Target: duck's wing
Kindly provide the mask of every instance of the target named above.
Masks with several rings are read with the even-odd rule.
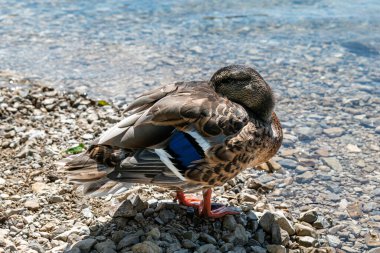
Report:
[[[154,184],[168,186],[179,186],[187,180],[185,175],[189,168],[194,167],[194,163],[204,158],[209,148],[218,143],[222,143],[226,137],[236,134],[248,120],[248,115],[243,107],[219,96],[206,82],[180,83],[163,87],[142,95],[129,105],[127,111],[130,115],[100,136],[98,140],[94,142],[94,147],[103,147],[98,149],[94,148],[81,158],[96,160],[97,169],[101,168],[103,177],[99,178],[99,174],[93,173],[97,177],[90,178],[81,173],[80,166],[82,162],[78,159],[73,161],[65,168],[70,171],[72,180],[86,183],[89,192],[94,192],[99,188],[106,192],[110,186],[109,179],[120,182]],[[124,149],[123,156],[119,156],[114,160],[113,150]],[[105,170],[104,164],[113,167]],[[111,151],[107,151],[104,147],[108,147]],[[97,179],[96,183],[91,181]]]

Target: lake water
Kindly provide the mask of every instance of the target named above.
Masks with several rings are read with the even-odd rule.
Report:
[[[228,1],[110,1],[80,1],[58,0],[49,1],[41,0],[20,1],[0,0],[0,71],[2,78],[14,76],[39,79],[44,83],[65,89],[80,88],[95,96],[128,98],[128,100],[149,86],[175,81],[199,79],[208,79],[219,67],[234,63],[254,65],[275,86],[278,79],[270,73],[276,69],[299,67],[303,61],[313,59],[317,65],[320,59],[326,59],[334,55],[338,57],[349,55],[378,59],[380,48],[380,5],[378,0],[359,1],[355,0],[344,1],[316,0]],[[327,49],[322,51],[310,50],[316,48]]]

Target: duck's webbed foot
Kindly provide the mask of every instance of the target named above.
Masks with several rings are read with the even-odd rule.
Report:
[[[212,218],[220,218],[226,215],[233,215],[238,214],[240,213],[233,208],[234,207],[229,207],[223,206],[213,210],[212,208],[211,197],[212,191],[211,189],[207,189],[203,191],[203,200],[202,200],[195,198],[187,198],[183,192],[181,191],[177,192],[177,196],[176,198],[180,204],[191,207],[196,208],[198,211],[198,215],[201,216]]]

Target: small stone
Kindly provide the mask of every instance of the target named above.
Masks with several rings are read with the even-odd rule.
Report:
[[[200,253],[211,253],[216,252],[216,246],[212,244],[205,244],[201,246],[196,250]]]
[[[282,159],[277,162],[284,168],[287,169],[295,169],[297,167],[298,163],[296,161],[289,159]]]
[[[310,210],[306,212],[300,214],[300,218],[299,219],[300,221],[304,221],[310,224],[313,224],[318,218],[318,213],[314,210]]]
[[[372,247],[379,247],[380,245],[380,236],[378,232],[374,231],[369,231],[365,236],[365,242],[367,246]]]
[[[40,207],[40,205],[38,201],[36,200],[27,200],[24,204],[24,206],[30,210],[35,211],[39,209]]]
[[[188,239],[184,239],[182,242],[182,246],[187,249],[191,249],[197,247],[197,245],[195,243]]]
[[[172,210],[164,209],[165,210],[161,210],[159,214],[159,217],[162,221],[165,224],[174,219],[175,217],[175,215],[173,211]]]
[[[152,237],[154,240],[158,240],[160,237],[161,236],[160,231],[156,226],[155,228],[151,229],[148,233],[147,235]]]
[[[215,238],[210,235],[205,233],[201,233],[200,236],[201,239],[205,242],[212,244],[217,244],[217,242]]]
[[[64,202],[64,198],[62,196],[54,195],[50,197],[49,196],[49,200],[48,198],[49,203],[59,203]]]
[[[360,202],[357,202],[347,205],[347,211],[349,215],[352,219],[356,219],[361,217],[363,213],[362,212],[362,204]]]
[[[272,244],[274,245],[267,245],[267,249],[269,253],[286,253],[286,248],[284,246],[280,245],[276,245]]]
[[[315,177],[316,174],[314,172],[310,171],[307,171],[305,172],[300,175],[296,177],[296,182],[299,183],[303,184],[311,182]]]
[[[344,129],[338,127],[334,127],[332,128],[324,129],[323,132],[324,133],[328,136],[331,137],[339,137],[343,135],[345,131]]]
[[[133,218],[139,223],[143,223],[145,220],[144,215],[141,213],[137,213],[135,217]]]
[[[141,212],[148,208],[148,203],[141,200],[140,196],[138,195],[134,195],[133,197],[129,198],[128,198],[131,202],[133,206],[133,207],[137,212]]]
[[[328,242],[329,246],[333,247],[334,248],[341,248],[342,244],[342,243],[338,237],[333,235],[327,235],[326,238]]]
[[[200,236],[199,234],[193,231],[186,231],[183,235],[184,238],[187,239],[192,240],[190,241],[195,242]]]
[[[347,148],[348,152],[355,153],[360,153],[362,150],[358,147],[357,146],[352,144],[348,144],[346,147],[346,150]]]
[[[32,191],[35,193],[40,194],[45,193],[49,191],[49,186],[46,184],[41,182],[37,182],[32,185]]]
[[[298,243],[300,246],[307,247],[315,247],[317,243],[317,240],[314,238],[310,236],[302,236],[298,237]]]
[[[274,213],[270,212],[265,212],[263,216],[260,218],[259,223],[267,233],[271,233],[272,224],[275,222],[276,223],[284,230],[290,235],[294,235],[295,234],[295,230],[293,225],[291,224],[289,220],[287,220],[283,213],[279,212]]]
[[[317,235],[313,227],[299,223],[296,223],[295,225],[295,229],[296,235],[301,236],[310,236],[315,238]],[[308,224],[307,222],[306,224]]]
[[[95,245],[96,241],[96,240],[92,238],[87,238],[89,239],[85,239],[81,241],[80,241],[73,246],[79,249],[80,249],[81,253],[86,253],[90,252],[92,247]]]
[[[90,208],[87,207],[87,208],[82,209],[82,212],[81,212],[85,218],[92,218],[93,216],[93,214]]]
[[[333,170],[339,172],[343,170],[343,169],[340,163],[336,158],[332,157],[323,157],[322,159],[324,163],[328,166]]]
[[[126,247],[137,244],[140,240],[139,241],[139,236],[135,235],[127,234],[124,238],[120,240],[117,246],[117,250],[119,250]]]
[[[251,246],[251,249],[253,253],[267,253],[267,249],[263,248],[259,246]]]
[[[130,217],[134,217],[137,213],[137,212],[134,208],[130,200],[127,199],[119,205],[116,206],[112,209],[110,209],[110,215],[114,217],[125,217],[129,218]],[[112,214],[113,211],[115,212]],[[114,211],[115,210],[116,208],[116,211]]]
[[[234,231],[236,227],[237,223],[234,217],[235,216],[230,215],[226,215],[223,219],[223,228],[226,229],[230,231]]]
[[[234,232],[234,243],[237,245],[245,245],[248,241],[248,236],[245,229],[243,225],[239,224],[238,223]]]
[[[234,244],[232,243],[227,243],[223,244],[220,248],[220,251],[223,252],[227,252],[231,251],[234,247]]]
[[[149,241],[144,241],[143,243],[139,243],[133,246],[132,248],[132,252],[135,253],[161,253],[162,251],[158,245],[153,242]]]
[[[116,247],[115,243],[111,240],[107,239],[106,241],[98,243],[95,245],[95,249],[99,252],[109,253],[116,252]]]
[[[87,134],[89,133],[82,135],[82,138],[85,140],[91,140],[95,137],[91,134]]]

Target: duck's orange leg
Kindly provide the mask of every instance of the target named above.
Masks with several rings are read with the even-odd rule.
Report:
[[[230,215],[238,214],[240,213],[233,208],[224,206],[213,210],[212,211],[211,204],[211,197],[212,191],[211,189],[207,189],[203,191],[203,200],[201,200],[193,198],[186,198],[185,194],[181,191],[177,192],[177,196],[176,198],[179,202],[181,204],[192,207],[197,208],[199,216],[203,216],[211,218],[220,218],[226,215]]]

